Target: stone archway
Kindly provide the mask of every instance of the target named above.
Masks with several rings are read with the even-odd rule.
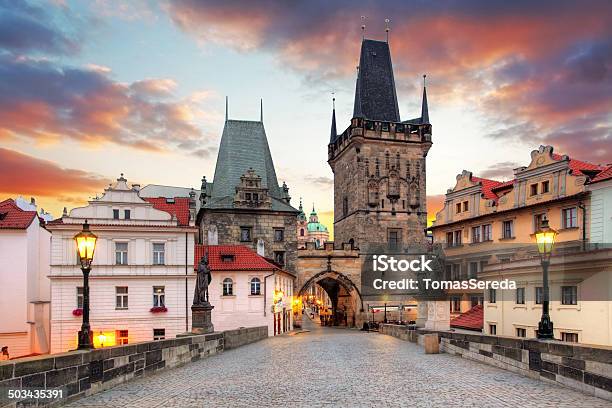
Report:
[[[314,285],[318,285],[325,290],[331,301],[332,305],[332,317],[334,326],[345,325],[350,327],[354,327],[358,325],[358,314],[362,313],[364,309],[362,296],[358,288],[349,277],[337,271],[328,269],[319,272],[309,278],[302,286],[298,292],[300,299]]]

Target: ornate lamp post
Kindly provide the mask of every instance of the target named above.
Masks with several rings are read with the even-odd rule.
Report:
[[[90,230],[86,219],[82,231],[75,235],[74,239],[77,247],[77,251],[80,262],[83,275],[83,319],[81,329],[78,334],[78,349],[93,349],[93,334],[91,331],[89,321],[89,288],[88,279],[94,254],[97,238]]]
[[[543,271],[542,315],[538,328],[537,338],[542,339],[554,339],[553,323],[550,319],[549,310],[549,294],[548,271],[552,251],[557,233],[554,229],[550,228],[546,217],[544,217],[542,221],[540,229],[535,233]]]

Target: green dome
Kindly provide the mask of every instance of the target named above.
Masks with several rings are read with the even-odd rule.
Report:
[[[326,227],[322,224],[318,222],[314,223],[309,223],[307,224],[307,228],[309,232],[326,232],[328,231]]]

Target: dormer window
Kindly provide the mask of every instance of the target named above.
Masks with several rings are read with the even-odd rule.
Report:
[[[252,194],[253,200],[253,201],[257,201],[259,200],[259,196],[258,193],[254,193]]]
[[[8,212],[2,212],[4,213],[0,213],[0,220],[4,220],[8,214]]]
[[[232,254],[222,254],[221,257],[221,261],[224,263],[229,263],[234,262],[235,256]]]
[[[166,198],[166,203],[169,204],[173,204],[175,203],[175,199],[173,198]]]

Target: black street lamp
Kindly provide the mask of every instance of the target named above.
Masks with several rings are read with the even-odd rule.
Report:
[[[77,247],[77,251],[83,275],[83,319],[81,329],[78,334],[78,345],[77,349],[93,349],[93,333],[91,330],[89,322],[89,287],[88,280],[97,240],[97,236],[90,231],[88,222],[85,220],[82,231],[75,235],[74,239]]]
[[[543,273],[542,308],[542,315],[539,323],[537,337],[539,339],[554,339],[553,324],[550,318],[549,311],[549,293],[548,270],[550,262],[550,258],[557,233],[554,229],[550,228],[547,218],[544,216],[540,228],[535,234],[542,265]]]
[[[384,323],[386,324],[388,322],[387,317],[387,303],[384,303]]]

